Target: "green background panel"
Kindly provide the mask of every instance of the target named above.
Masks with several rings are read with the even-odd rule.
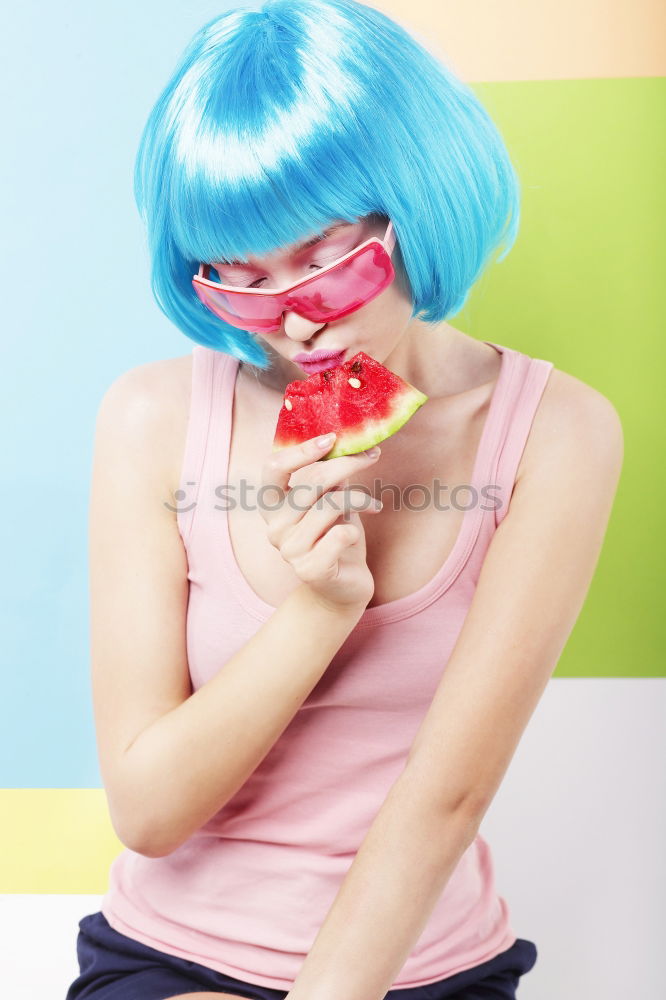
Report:
[[[480,339],[491,340],[552,361],[555,366],[599,390],[612,401],[622,420],[625,442],[624,465],[606,538],[589,594],[554,676],[665,676],[663,590],[664,407],[663,402],[665,265],[666,77],[472,84],[505,138],[523,188],[520,232],[514,248],[503,261],[494,263],[475,285],[466,304],[451,323]]]

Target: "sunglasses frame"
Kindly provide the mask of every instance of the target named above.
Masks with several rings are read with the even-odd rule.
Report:
[[[226,285],[213,281],[208,278],[212,264],[200,263],[198,273],[192,277],[193,285],[201,285],[226,292],[245,294],[256,296],[269,295],[274,296],[289,293],[317,280],[323,275],[341,266],[347,261],[365,251],[367,247],[377,244],[384,250],[390,261],[396,242],[396,238],[392,222],[390,218],[384,237],[372,236],[336,260],[318,269],[315,274],[309,275],[291,284],[278,288],[250,288]]]

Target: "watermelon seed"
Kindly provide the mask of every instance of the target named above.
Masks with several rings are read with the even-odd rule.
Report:
[[[357,360],[352,363],[351,370],[354,374],[359,374],[362,370],[362,363],[358,360]]]
[[[353,387],[358,389],[361,385],[361,381],[358,379],[352,377],[348,379],[348,383]]]
[[[287,410],[291,411],[292,409],[292,405],[291,401],[287,398],[285,398],[284,405]]]

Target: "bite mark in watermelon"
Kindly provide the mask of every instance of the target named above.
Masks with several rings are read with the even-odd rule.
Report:
[[[363,451],[395,434],[426,401],[429,397],[361,350],[340,366],[310,375],[307,379],[293,381],[286,386],[273,443],[273,452],[335,430],[337,436],[332,448],[323,458],[328,459]]]

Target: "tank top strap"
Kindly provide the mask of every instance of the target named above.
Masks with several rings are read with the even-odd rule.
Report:
[[[495,510],[494,515],[496,528],[502,522],[508,510],[515,485],[518,469],[539,404],[554,364],[547,360],[535,358],[513,349],[493,344],[502,351],[509,353],[511,376],[509,388],[505,396],[501,420],[494,443],[493,470],[493,482],[498,491],[495,495],[502,501]]]
[[[216,350],[197,344],[192,352],[191,396],[184,451],[182,460],[177,509],[177,522],[179,531],[186,546],[191,534],[196,512],[202,500],[202,487],[205,479],[207,455],[211,452],[211,439],[218,415],[215,411],[222,403],[219,387],[225,361],[231,357]]]

